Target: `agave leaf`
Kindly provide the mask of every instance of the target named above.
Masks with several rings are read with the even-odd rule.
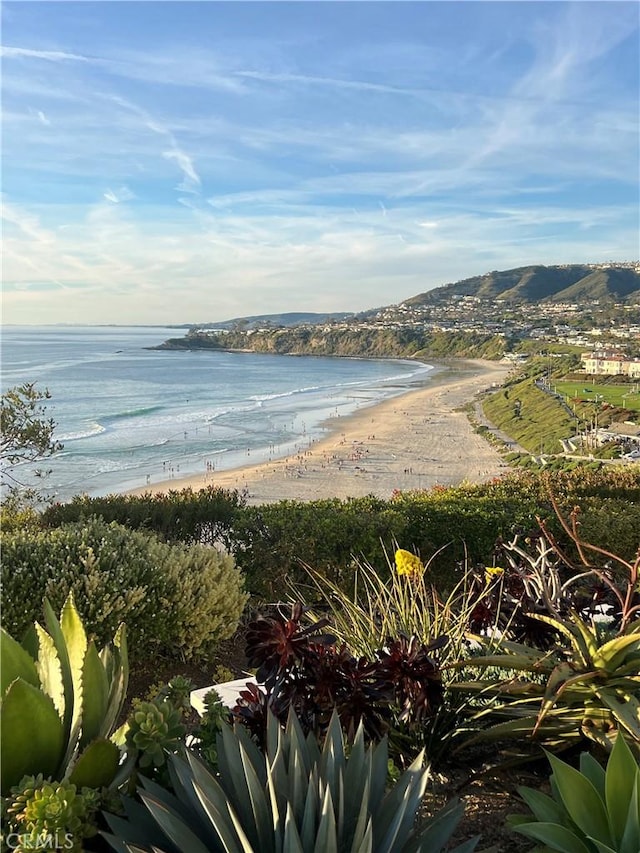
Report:
[[[288,775],[290,788],[289,793],[289,803],[293,811],[297,825],[300,825],[303,817],[304,811],[306,793],[308,782],[308,775],[305,771],[304,760],[299,749],[294,747],[293,742],[290,747]]]
[[[637,764],[631,752],[622,735],[618,734],[611,753],[608,760],[605,781],[605,800],[609,816],[609,822],[612,839],[617,842],[621,841],[624,833],[631,803],[634,783],[640,774]]]
[[[240,752],[240,744],[229,725],[223,724],[218,739],[218,764],[220,772],[220,780],[230,802],[230,816],[233,809],[238,811],[241,824],[255,839],[254,815],[251,806],[247,782],[244,772]]]
[[[285,764],[284,752],[281,744],[280,744],[275,755],[271,761],[267,768],[267,782],[269,787],[271,803],[271,807],[274,824],[282,830],[284,823],[284,816],[286,813],[286,805],[288,801],[289,785],[289,781]]]
[[[63,721],[63,728],[67,750],[65,757],[65,763],[69,760],[75,748],[79,734],[78,729],[74,731],[75,740],[72,740],[72,722],[77,718],[74,709],[75,698],[74,693],[74,679],[72,675],[69,653],[61,626],[48,600],[44,599],[43,606],[46,626],[50,637],[55,647],[60,664],[64,698],[65,703]],[[42,649],[42,634],[38,630],[38,637]]]
[[[608,641],[601,646],[593,656],[593,661],[595,665],[605,669],[612,675],[624,662],[628,655],[640,651],[640,634],[634,634],[618,636]]]
[[[595,839],[589,838],[590,841],[597,847],[598,853],[619,853],[619,851],[609,846],[602,843]]]
[[[304,850],[311,850],[315,840],[320,804],[318,792],[318,774],[317,767],[314,767],[309,780],[305,802],[303,817],[300,826],[300,839]],[[288,804],[287,811],[287,817],[291,810]]]
[[[65,720],[65,712],[67,700],[72,700],[73,693],[66,695],[60,658],[52,638],[39,624],[35,623],[39,646],[39,650],[36,665],[39,681],[42,691],[51,698],[61,720]]]
[[[28,652],[2,628],[0,632],[0,696],[4,694],[9,685],[18,677],[37,688],[40,684],[34,660]]]
[[[211,853],[208,849],[192,831],[182,818],[180,814],[166,804],[145,791],[140,791],[138,795],[164,833],[181,853]]]
[[[113,835],[104,832],[100,833],[117,850],[127,849],[123,845],[127,843],[146,845],[152,844],[157,845],[166,844],[166,838],[145,807],[129,796],[128,800],[132,801],[129,805],[129,820],[107,812],[102,813]]]
[[[120,759],[120,752],[117,746],[109,740],[103,739],[96,739],[89,744],[80,755],[74,766],[68,781],[80,788],[84,786],[94,788],[108,787],[112,782],[117,772]]]
[[[317,745],[316,737],[310,732],[310,737],[305,738],[302,728],[294,712],[292,707],[290,707],[285,732],[289,747],[288,763],[290,767],[292,751],[297,753],[303,764],[304,775],[307,777],[311,771],[313,761],[310,746],[312,741]]]
[[[319,771],[321,776],[328,785],[333,803],[337,805],[339,796],[338,787],[338,777],[344,766],[343,736],[338,716],[334,709],[326,734]]]
[[[12,786],[18,784],[24,775],[41,773],[46,777],[54,777],[59,767],[64,751],[64,734],[61,721],[50,697],[34,686],[18,678],[9,687],[3,699],[0,711],[0,739],[3,745],[1,772],[1,791],[4,796]]]
[[[410,766],[385,796],[380,807],[373,814],[375,839],[385,838],[380,848],[383,851],[393,849],[396,837],[400,833],[409,831],[413,823],[417,806],[424,793],[428,777],[428,769],[423,768],[424,756],[423,749]]]
[[[241,723],[234,725],[234,732],[238,738],[240,744],[246,753],[263,789],[265,788],[267,779],[266,770],[267,762],[265,754],[261,751],[251,737],[247,729]]]
[[[562,853],[591,853],[588,847],[569,828],[553,823],[538,822],[534,823],[522,824],[513,827],[514,831],[541,842],[546,845],[548,849]]]
[[[408,811],[411,798],[411,786],[407,784],[401,799],[395,798],[395,808],[390,814],[386,812],[391,818],[380,826],[380,830],[386,830],[382,836],[382,843],[376,843],[375,848],[379,853],[383,853],[397,849],[402,849],[404,839],[401,833],[401,829]],[[412,825],[415,817],[415,811],[410,816]]]
[[[74,717],[80,717],[82,710],[82,696],[83,684],[82,677],[84,661],[87,648],[87,639],[83,624],[75,606],[71,592],[61,610],[60,624],[68,654],[70,667],[74,690]]]
[[[360,832],[358,843],[363,839],[366,826],[366,818],[369,813],[369,796],[371,780],[371,750],[365,750],[364,735],[363,727],[359,726],[357,730],[347,762],[342,781],[344,792],[344,824],[342,828],[344,845],[355,844],[355,839]],[[366,814],[362,818],[361,807],[366,797]]]
[[[354,845],[352,848],[352,853],[373,853],[373,826],[371,818],[369,817],[364,834],[357,848],[354,841]]]
[[[197,790],[198,788],[212,799],[217,798],[226,804],[226,796],[208,768],[193,752],[185,751],[186,759],[175,754],[170,757],[169,766],[172,785],[176,795],[183,804],[188,806],[190,810],[189,821],[191,826],[197,833],[203,842],[219,847],[219,838],[203,809],[202,802]]]
[[[229,804],[228,807],[228,814],[232,825],[239,840],[239,844],[232,848],[229,848],[228,853],[233,853],[236,849],[245,853],[255,853],[254,849],[250,843],[245,833],[240,819],[237,814],[236,810]]]
[[[640,741],[640,701],[634,696],[629,694],[622,696],[612,691],[610,691],[606,688],[598,688],[594,691],[604,705],[610,709],[618,724],[626,730],[636,742]]]
[[[371,787],[371,792],[370,809],[373,816],[377,815],[382,802],[386,785],[388,762],[388,745],[387,738],[385,737],[376,745],[369,748],[371,756],[371,767],[370,771]]]
[[[188,779],[187,784],[195,794],[195,798],[188,796],[177,766],[171,778],[174,784],[178,782],[174,793],[170,792],[167,787],[145,776],[140,776],[142,790],[180,818],[200,840],[204,844],[215,850],[219,848],[219,837],[215,829],[212,825],[203,807],[196,780],[192,777]],[[194,767],[203,767],[198,759],[193,755]],[[226,808],[226,798],[223,791],[220,796]],[[171,765],[176,759],[176,755],[168,757]],[[123,800],[126,808],[127,796]]]
[[[370,777],[368,773],[363,780],[363,785],[362,796],[358,799],[354,798],[353,803],[353,814],[355,814],[355,808],[359,802],[359,808],[357,814],[357,820],[354,827],[347,829],[343,842],[345,846],[351,841],[351,852],[355,853],[372,844],[373,838],[373,825],[371,811],[369,805]]]
[[[278,720],[270,710],[267,714],[266,739],[266,754],[271,758],[276,755],[280,741],[280,724]]]
[[[582,753],[580,756],[580,763],[579,767],[580,771],[592,784],[598,793],[603,802],[605,801],[605,784],[606,776],[604,768],[600,764],[590,753]]]
[[[338,853],[334,807],[329,786],[327,786],[321,807],[319,823],[313,853]]]
[[[109,687],[106,674],[93,640],[88,643],[84,660],[82,676],[83,684],[83,699],[82,732],[80,740],[81,747],[98,737],[109,734],[102,731],[102,724],[107,710]]]
[[[610,845],[612,841],[604,804],[593,785],[579,771],[549,753],[547,757],[552,766],[554,780],[560,797],[572,821],[581,829],[583,833]]]
[[[102,831],[100,834],[107,842],[113,850],[117,851],[117,853],[137,853],[137,849],[134,846],[127,843],[120,838],[115,836],[110,833]],[[128,826],[125,821],[125,827],[129,827]],[[143,850],[145,848],[137,848]],[[126,832],[125,828],[124,832]]]
[[[122,711],[127,692],[129,673],[127,641],[125,624],[121,624],[114,637],[112,650],[106,647],[100,652],[100,658],[104,666],[109,686],[109,694],[107,702],[107,707],[100,733],[103,736],[107,736],[113,728]]]
[[[566,813],[564,809],[552,798],[537,790],[522,786],[517,788],[519,794],[525,802],[537,820],[541,822],[560,823],[563,819]],[[524,822],[529,822],[528,816],[524,816]]]
[[[625,827],[623,836],[621,840],[619,853],[633,853],[637,850],[640,850],[640,770],[636,770],[636,774]]]
[[[253,815],[253,822],[250,827],[246,827],[249,836],[254,835],[252,841],[256,849],[268,853],[273,850],[273,827],[268,803],[257,773],[249,754],[240,742],[240,755],[244,772]],[[249,832],[249,828],[255,832]],[[264,766],[264,759],[261,760]]]
[[[297,828],[295,819],[290,804],[288,804],[285,820],[284,833],[284,838],[282,850],[288,853],[304,853],[305,848]]]
[[[446,805],[433,815],[416,831],[415,835],[402,850],[413,851],[423,851],[427,853],[448,849],[448,843],[457,826],[464,812],[464,807],[458,798],[452,798]],[[474,838],[473,847],[477,843]]]

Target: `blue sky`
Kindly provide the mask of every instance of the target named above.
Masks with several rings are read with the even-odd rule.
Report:
[[[631,260],[638,257],[639,5],[635,2],[294,2],[3,2],[2,11],[3,322],[174,323],[211,321],[262,312],[359,310],[391,304],[444,283],[484,272],[528,264]]]

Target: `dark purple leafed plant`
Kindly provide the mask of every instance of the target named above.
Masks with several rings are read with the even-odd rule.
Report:
[[[263,689],[248,687],[242,692],[233,713],[260,741],[264,736],[267,707],[284,723],[289,708],[293,708],[305,731],[323,735],[335,708],[347,737],[353,735],[361,721],[369,737],[379,740],[389,728],[393,707],[399,708],[401,722],[416,723],[433,714],[442,703],[443,690],[438,665],[432,654],[448,641],[442,637],[427,646],[414,637],[392,638],[373,660],[354,657],[344,645],[336,646],[335,637],[322,631],[329,621],[324,619],[306,627],[302,625],[303,607],[297,602],[287,618],[279,606],[270,616],[257,618],[248,626],[246,654],[250,665],[257,668],[256,679]]]

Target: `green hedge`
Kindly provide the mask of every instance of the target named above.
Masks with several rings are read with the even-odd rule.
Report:
[[[115,521],[133,530],[151,530],[166,541],[178,541],[188,544],[194,543],[220,545],[228,550],[228,537],[238,510],[245,505],[245,500],[238,492],[210,486],[195,492],[189,488],[180,491],[174,490],[164,495],[114,495],[98,498],[77,496],[69,504],[53,504],[44,511],[41,522],[46,526],[55,527],[89,517],[100,517],[109,522]]]
[[[582,507],[581,530],[585,539],[632,559],[640,541],[640,466],[612,466],[605,469],[541,473],[521,471],[484,484],[437,487],[428,491],[399,493],[387,501],[373,497],[323,500],[309,503],[286,501],[268,505],[246,506],[231,493],[172,493],[171,500],[114,496],[103,499],[83,499],[45,513],[45,521],[51,525],[58,518],[82,518],[85,513],[103,513],[108,518],[153,529],[171,541],[214,535],[227,546],[245,576],[249,592],[269,600],[287,595],[287,578],[303,583],[307,578],[303,562],[326,574],[336,583],[348,587],[352,584],[354,558],[364,557],[384,573],[386,554],[398,545],[418,552],[426,560],[441,547],[447,546],[432,564],[433,579],[444,589],[454,583],[460,562],[485,563],[491,559],[497,538],[537,531],[536,515],[548,519],[552,530],[566,546],[567,542],[553,510],[549,494],[553,494],[566,515],[577,504]]]
[[[50,530],[2,532],[2,625],[14,636],[20,638],[34,620],[42,620],[42,602],[46,595],[57,612],[71,590],[84,623],[101,645],[110,639],[120,622],[126,622],[133,654],[140,658],[166,654],[190,658],[211,650],[217,640],[232,636],[248,597],[243,591],[243,578],[230,557],[208,546],[169,545],[161,542],[155,536],[132,531],[118,524],[94,519]]]

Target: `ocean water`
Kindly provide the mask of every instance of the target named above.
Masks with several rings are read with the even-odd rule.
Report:
[[[46,411],[57,423],[55,437],[64,444],[64,449],[38,466],[19,465],[20,480],[33,483],[33,467],[52,469],[46,479],[37,482],[51,497],[66,501],[79,492],[97,496],[209,471],[224,470],[283,456],[322,437],[333,419],[425,383],[432,366],[408,361],[313,357],[202,351],[158,351],[147,349],[183,333],[178,330],[145,327],[3,327],[1,341],[2,390],[26,382],[35,382],[39,389],[48,388],[52,396]]]

